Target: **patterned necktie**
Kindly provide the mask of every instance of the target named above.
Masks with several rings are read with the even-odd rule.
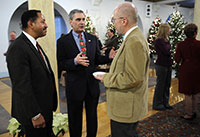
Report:
[[[45,62],[45,60],[43,55],[40,49],[39,43],[37,41],[36,46],[37,48],[44,62]],[[45,63],[45,64],[46,64],[47,63]]]
[[[86,45],[83,39],[81,33],[80,35],[80,44],[82,55],[82,56],[86,56]]]

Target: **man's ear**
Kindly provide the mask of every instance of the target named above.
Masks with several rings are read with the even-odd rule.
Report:
[[[123,20],[123,25],[127,25],[128,24],[128,20],[129,19],[125,18]]]
[[[72,20],[69,20],[69,23],[72,27]]]
[[[34,22],[30,20],[27,22],[28,27],[31,28],[34,26]]]
[[[197,34],[197,32],[194,32],[194,38],[196,38]]]

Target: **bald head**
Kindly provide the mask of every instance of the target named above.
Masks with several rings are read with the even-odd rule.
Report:
[[[136,7],[131,3],[127,2],[127,3],[120,4],[115,10],[116,11],[114,11],[117,16],[120,17],[126,17],[128,20],[130,24],[137,24],[137,17],[138,19],[137,11]]]

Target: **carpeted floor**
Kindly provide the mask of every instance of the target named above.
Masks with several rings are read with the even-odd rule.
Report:
[[[183,106],[184,108],[183,102],[180,102],[173,106],[174,108],[174,110],[161,111],[154,115],[143,120],[139,122],[139,125],[137,129],[139,136],[140,137],[200,137],[200,117],[198,117],[194,120],[192,121],[188,121],[181,118],[179,117],[184,113],[183,110]]]
[[[8,132],[7,128],[9,123],[9,121],[11,118],[10,114],[5,110],[1,104],[0,105],[0,134],[7,132]]]

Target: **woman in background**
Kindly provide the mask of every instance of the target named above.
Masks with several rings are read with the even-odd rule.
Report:
[[[170,26],[167,24],[161,24],[158,31],[158,35],[157,38],[154,42],[155,48],[157,55],[156,65],[155,66],[157,78],[157,82],[154,94],[153,103],[153,109],[156,110],[160,110],[173,109],[173,107],[169,105],[169,91],[171,83],[171,74],[172,70],[171,65],[172,67],[171,51],[170,53],[171,47],[168,37],[170,33]]]
[[[196,25],[194,24],[189,24],[185,26],[184,31],[185,34],[187,38],[182,42],[179,43],[177,47],[175,57],[175,61],[180,64],[179,83],[179,92],[184,94],[185,96],[185,115],[181,116],[184,119],[188,120],[192,120],[196,118],[197,106],[198,102],[197,100],[198,96],[197,96],[200,91],[200,83],[199,85],[200,77],[200,41],[196,40],[197,31],[198,29]]]

